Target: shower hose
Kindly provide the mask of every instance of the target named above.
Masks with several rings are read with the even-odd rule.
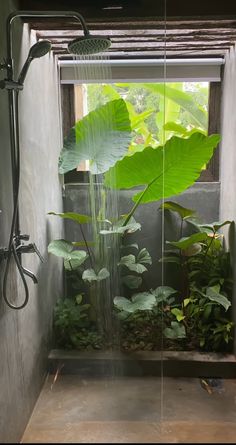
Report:
[[[13,145],[11,154],[12,156],[12,169],[14,187],[14,193],[13,212],[10,235],[8,244],[6,264],[3,280],[3,298],[5,302],[10,308],[18,310],[23,308],[27,305],[29,298],[29,291],[27,283],[24,274],[24,270],[21,264],[19,256],[17,252],[17,244],[19,243],[19,239],[15,233],[16,226],[18,215],[18,200],[19,196],[20,174],[20,159],[19,136],[19,131],[18,98],[19,94],[17,90],[15,93],[15,115],[11,117],[13,118],[15,123],[14,127],[14,142],[12,139],[11,144]],[[20,275],[24,289],[25,295],[23,303],[17,306],[10,302],[7,295],[7,284],[9,276],[11,259],[14,259],[15,263]],[[12,96],[11,100],[14,100]]]

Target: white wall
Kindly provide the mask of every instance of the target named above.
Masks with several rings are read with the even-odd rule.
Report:
[[[221,147],[220,170],[221,191],[220,198],[220,218],[222,221],[227,219],[235,221],[236,217],[236,51],[234,47],[226,57],[223,86],[222,111],[222,123],[221,128],[222,140]],[[235,236],[235,228],[232,224],[228,239],[226,237],[226,241],[229,246],[232,253],[232,265],[235,278],[236,275]],[[235,300],[236,296],[236,285],[235,283],[233,306],[234,321],[236,321],[236,304]],[[224,234],[227,234],[226,229]]]

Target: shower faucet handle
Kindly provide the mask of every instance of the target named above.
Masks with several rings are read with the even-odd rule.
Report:
[[[25,244],[20,244],[16,249],[16,250],[19,254],[28,253],[36,253],[41,261],[42,262],[44,262],[44,259],[40,252],[35,243],[30,243],[30,244],[23,245]]]
[[[33,247],[33,248],[35,252],[39,258],[41,262],[44,262],[44,259],[40,252],[35,243],[32,243]]]
[[[18,237],[19,240],[28,241],[30,237],[28,234],[20,234]]]

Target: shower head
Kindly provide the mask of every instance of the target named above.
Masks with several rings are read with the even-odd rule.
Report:
[[[93,36],[88,33],[87,33],[82,37],[76,38],[75,40],[71,41],[68,45],[68,49],[71,54],[80,55],[91,55],[96,54],[102,52],[106,50],[110,47],[111,43],[110,39],[107,37],[97,36]]]
[[[23,85],[29,67],[31,62],[36,58],[39,58],[45,55],[50,51],[51,47],[51,42],[47,40],[43,40],[41,41],[40,41],[35,44],[30,48],[28,56],[22,69],[18,79],[18,83],[22,85]]]
[[[48,40],[44,40],[40,41],[35,44],[30,48],[28,57],[32,58],[30,59],[39,58],[45,55],[50,51],[51,47],[51,42]]]

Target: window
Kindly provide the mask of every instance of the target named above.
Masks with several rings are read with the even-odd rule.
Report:
[[[74,83],[75,79],[69,80],[71,73],[64,71],[62,75],[63,107],[64,125],[64,136],[70,128],[89,111],[111,99],[114,91],[131,104],[134,113],[144,113],[153,110],[145,119],[145,129],[150,145],[157,145],[163,142],[163,118],[164,96],[163,91],[164,83],[150,82],[154,79],[153,62],[149,67],[147,61],[140,65],[132,62],[130,66],[122,62],[121,67],[117,63],[113,66],[110,74],[112,78],[107,83],[95,82],[99,79],[93,78],[89,83]],[[173,60],[167,71],[168,82],[165,83],[165,138],[167,139],[182,130],[190,131],[195,127],[210,134],[220,132],[220,103],[221,91],[220,72],[220,61],[211,64],[181,66],[181,72],[179,69],[181,64],[173,64]],[[219,175],[219,152],[218,148],[207,169],[203,171],[199,181],[218,181]],[[88,163],[84,162],[76,170],[65,175],[65,182],[87,182]],[[192,112],[177,100],[173,100],[175,91],[188,95],[192,101]],[[140,130],[134,129],[133,150],[138,143],[146,143],[144,135]],[[158,76],[157,67],[160,71],[158,80],[162,78],[161,66],[155,66],[155,76]],[[114,78],[117,80],[132,79],[132,82],[114,82]],[[144,79],[144,74],[149,71],[149,79]],[[178,82],[171,82],[171,80],[178,80]],[[174,127],[173,122],[179,125]],[[145,71],[142,66],[146,66]]]

